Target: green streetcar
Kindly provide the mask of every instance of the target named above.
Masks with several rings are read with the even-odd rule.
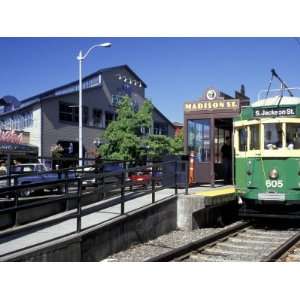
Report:
[[[240,203],[243,204],[239,214],[244,217],[300,217],[300,97],[285,96],[281,95],[259,100],[255,102],[249,107],[242,108],[240,116],[234,120],[235,176],[235,184]]]

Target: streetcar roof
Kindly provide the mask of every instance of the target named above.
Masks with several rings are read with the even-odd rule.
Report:
[[[251,107],[256,107],[271,106],[275,106],[279,104],[280,102],[280,106],[283,105],[295,105],[300,104],[300,97],[292,97],[284,96],[282,97],[278,95],[279,96],[276,96],[264,99],[261,99],[252,103],[251,102]]]

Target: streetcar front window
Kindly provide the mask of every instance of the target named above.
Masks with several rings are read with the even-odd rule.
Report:
[[[286,126],[286,144],[289,150],[298,149],[300,149],[300,124],[291,123],[287,123]]]
[[[247,151],[247,129],[246,127],[242,127],[238,129],[238,136],[239,144],[238,142],[239,150],[240,151]]]
[[[249,126],[250,130],[250,150],[259,150],[260,148],[260,125],[256,124],[258,125],[251,125]]]
[[[282,124],[280,123],[272,123],[270,124],[264,124],[264,148],[269,150],[273,150],[277,149],[282,148]]]

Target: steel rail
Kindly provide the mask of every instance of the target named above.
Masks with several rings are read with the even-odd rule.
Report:
[[[294,235],[289,239],[272,252],[266,257],[261,260],[261,262],[272,262],[276,261],[284,254],[293,246],[300,240],[300,232]]]
[[[145,260],[145,262],[168,262],[185,255],[191,252],[215,242],[243,229],[250,226],[253,223],[250,221],[245,221],[240,224],[234,225],[234,226],[221,231],[203,238],[180,247],[161,254],[157,256]]]

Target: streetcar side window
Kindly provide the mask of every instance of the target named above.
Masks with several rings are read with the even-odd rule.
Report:
[[[264,148],[268,150],[274,150],[280,148],[282,148],[282,124],[280,123],[271,123],[269,124],[264,124]]]
[[[300,124],[291,123],[287,123],[286,126],[286,144],[289,150],[298,149],[300,149]]]
[[[250,125],[250,150],[259,150],[260,148],[260,125],[256,124],[258,125]]]
[[[238,143],[239,151],[247,151],[247,129],[246,127],[242,127],[238,129],[238,141],[239,141]]]

